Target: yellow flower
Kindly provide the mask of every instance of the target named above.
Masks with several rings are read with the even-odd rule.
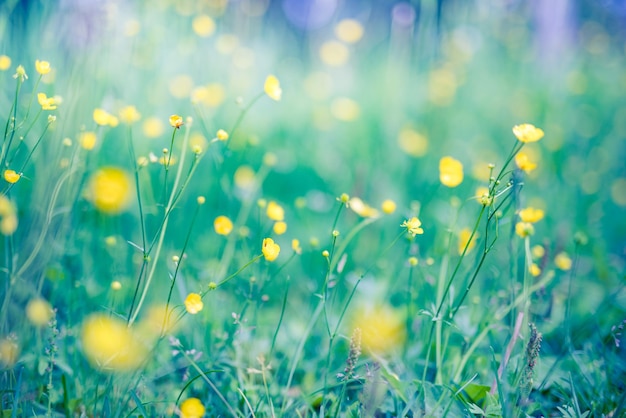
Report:
[[[421,222],[417,217],[413,217],[409,219],[404,221],[400,226],[407,229],[407,232],[414,236],[418,234],[423,234],[424,231],[421,227]]]
[[[534,125],[525,123],[526,124],[517,125],[512,128],[513,132],[516,137],[520,142],[527,143],[535,142],[540,140],[544,136],[544,132],[540,129],[535,127]]]
[[[102,212],[113,214],[121,212],[130,204],[134,188],[131,179],[127,173],[120,168],[112,167],[104,167],[94,173],[89,181],[87,194],[93,205]]]
[[[475,196],[479,203],[484,206],[489,206],[493,202],[493,198],[490,195],[489,188],[484,186],[483,186],[476,188],[476,192]]]
[[[264,90],[267,96],[276,101],[280,101],[282,94],[282,90],[280,86],[279,80],[273,75],[268,75],[265,81],[264,86]]]
[[[410,266],[414,267],[418,265],[419,261],[417,257],[411,256],[413,257],[409,257],[408,262]]]
[[[31,323],[38,327],[46,326],[54,314],[52,307],[47,301],[41,298],[36,298],[29,301],[26,307],[26,316]]]
[[[196,293],[189,293],[184,302],[185,307],[188,313],[192,314],[196,314],[200,312],[203,308],[203,304],[202,299],[200,295]]]
[[[229,138],[229,134],[224,130],[223,129],[219,129],[216,134],[217,139],[221,141],[225,141]]]
[[[540,275],[541,274],[541,270],[537,264],[533,263],[532,263],[529,269],[530,274],[534,277],[536,277]]]
[[[534,228],[532,224],[531,223],[523,222],[518,222],[515,227],[515,230],[516,234],[522,238],[525,238],[534,234]]]
[[[1,365],[7,368],[11,368],[15,364],[18,359],[19,355],[19,347],[13,339],[9,338],[2,338],[0,341],[0,365]]]
[[[169,119],[169,122],[171,126],[177,129],[179,129],[183,124],[183,119],[181,116],[177,115],[171,115]]]
[[[127,371],[135,369],[143,362],[148,354],[147,348],[131,328],[128,328],[125,322],[112,316],[103,314],[93,314],[84,321],[81,336],[83,350],[86,357],[94,367],[116,371]]]
[[[518,168],[523,171],[528,173],[535,169],[538,165],[532,162],[531,162],[526,154],[522,152],[518,152],[515,156],[515,162]]]
[[[363,25],[356,20],[352,19],[344,19],[337,24],[334,29],[335,34],[339,40],[348,43],[356,43],[362,38],[364,31]]]
[[[16,67],[16,72],[13,76],[13,78],[18,79],[22,82],[26,79],[28,79],[28,77],[23,66],[22,65],[18,65],[17,69]]]
[[[371,309],[360,309],[355,316],[356,320],[353,320],[353,328],[360,328],[362,331],[362,345],[367,352],[379,354],[383,354],[391,351],[401,346],[406,338],[406,333],[405,322],[401,314],[388,306],[377,306]]]
[[[439,163],[440,179],[441,183],[446,186],[452,188],[457,186],[462,183],[463,179],[463,166],[461,162],[451,157],[447,156],[442,158]]]
[[[279,221],[275,223],[273,227],[273,230],[276,235],[281,235],[285,233],[287,229],[287,225],[286,223],[282,221]]]
[[[543,219],[544,215],[544,211],[540,209],[536,209],[531,207],[529,207],[519,211],[519,216],[521,221],[528,223],[535,223]]]
[[[146,137],[151,138],[155,138],[159,136],[163,133],[164,129],[164,124],[159,118],[155,117],[150,117],[145,119],[142,126],[143,132]]]
[[[572,259],[564,252],[560,252],[562,253],[557,254],[554,261],[555,261],[555,265],[561,270],[566,271],[570,270],[572,266]]]
[[[407,154],[414,157],[421,157],[427,154],[428,148],[428,138],[424,135],[410,128],[405,128],[400,131],[397,140],[400,148]]]
[[[204,416],[205,412],[205,408],[199,399],[195,398],[187,398],[180,406],[181,418],[200,418]]]
[[[35,64],[36,70],[39,74],[44,75],[49,73],[51,69],[50,64],[48,61],[44,61],[36,60]]]
[[[465,228],[460,231],[458,241],[458,252],[460,256],[463,252],[470,238],[472,232],[469,228]],[[466,254],[470,252],[475,246],[476,234],[468,244]]]
[[[20,180],[21,176],[22,175],[18,173],[11,169],[8,169],[4,171],[4,179],[9,183],[13,184]]]
[[[79,137],[79,142],[82,148],[86,150],[92,150],[95,146],[97,142],[97,137],[95,133],[91,131],[86,131],[88,132],[82,132]]]
[[[396,203],[392,200],[386,199],[388,200],[383,201],[382,205],[381,206],[382,211],[386,214],[391,214],[395,212],[396,208]]]
[[[301,254],[302,253],[302,249],[300,245],[300,243],[298,239],[293,239],[292,242],[292,247],[293,251],[297,254]]]
[[[5,71],[10,68],[11,64],[12,63],[11,58],[6,55],[0,55],[0,71]]]
[[[42,108],[42,110],[54,110],[57,108],[56,103],[54,97],[49,97],[44,93],[38,93],[37,97],[38,101]]]
[[[544,256],[545,254],[545,250],[543,246],[541,245],[536,245],[531,248],[531,250],[532,256],[535,258],[540,258]]]
[[[361,217],[371,218],[379,215],[379,213],[376,209],[371,207],[365,203],[358,197],[351,197],[348,203],[348,207]]]
[[[0,232],[4,235],[10,235],[14,233],[17,228],[18,224],[18,220],[16,215],[16,211],[15,207],[11,201],[4,195],[0,195]]]
[[[267,208],[266,213],[269,219],[273,220],[274,221],[283,221],[284,219],[284,209],[278,204],[274,201],[270,201],[267,205]]]
[[[217,234],[226,236],[230,234],[233,228],[233,223],[228,217],[224,216],[217,216],[214,221],[214,229]]]
[[[280,252],[280,246],[274,242],[272,238],[264,238],[262,245],[262,252],[266,260],[271,262],[275,260],[278,256]]]
[[[137,110],[135,106],[130,105],[122,108],[119,112],[119,117],[121,121],[127,124],[131,124],[140,120],[141,116]]]
[[[93,118],[96,124],[100,126],[105,126],[110,125],[108,126],[115,127],[118,123],[118,119],[103,109],[99,108],[95,108],[93,112]]]
[[[193,19],[192,24],[193,31],[200,37],[208,37],[212,35],[215,31],[216,26],[214,20],[210,16],[204,15],[199,15]]]

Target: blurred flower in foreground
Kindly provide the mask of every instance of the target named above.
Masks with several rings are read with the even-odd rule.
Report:
[[[49,73],[51,69],[50,64],[48,61],[44,61],[36,60],[35,64],[36,70],[40,75],[44,75]]]
[[[466,253],[468,253],[475,247],[476,235],[469,241],[471,236],[472,231],[468,228],[465,228],[460,231],[458,239],[458,251],[459,255],[463,254],[463,253],[467,244],[467,250]],[[468,246],[468,241],[470,242]]]
[[[29,301],[26,307],[26,316],[31,323],[38,327],[46,326],[54,314],[52,307],[47,301],[41,298],[36,298]]]
[[[92,150],[95,146],[97,142],[97,137],[95,133],[91,131],[88,131],[80,133],[79,138],[79,142],[81,147],[86,150]]]
[[[273,230],[276,235],[280,235],[284,234],[287,230],[287,225],[286,223],[282,221],[279,221],[275,223],[273,227]]]
[[[518,152],[515,156],[515,162],[518,168],[523,171],[528,173],[535,169],[537,165],[529,160],[528,155],[522,152]]]
[[[95,108],[93,112],[93,118],[97,125],[102,126],[107,126],[114,127],[118,125],[118,119],[103,109],[99,108]]]
[[[93,366],[103,370],[122,371],[128,371],[137,368],[145,359],[148,353],[147,347],[141,343],[137,335],[127,325],[124,321],[107,315],[98,313],[90,316],[84,321],[81,336],[83,352]]]
[[[265,81],[264,86],[264,91],[268,97],[276,101],[280,101],[282,94],[282,90],[280,86],[279,80],[273,75],[268,75]]]
[[[162,121],[158,118],[153,116],[148,118],[144,120],[142,127],[144,135],[149,138],[155,138],[161,135],[164,131],[164,125]]]
[[[205,408],[199,399],[195,398],[189,398],[181,403],[180,408],[180,413],[181,418],[200,418],[204,416],[205,412]]]
[[[293,239],[292,242],[292,247],[293,251],[297,254],[301,254],[302,253],[302,249],[300,245],[300,241],[297,239]]]
[[[196,314],[200,312],[203,308],[203,304],[202,299],[200,295],[196,293],[189,293],[184,302],[185,307],[188,313],[192,314]]]
[[[418,234],[423,234],[424,231],[421,227],[421,222],[417,217],[413,217],[409,219],[404,221],[400,226],[407,229],[407,232],[413,236],[417,235]]]
[[[278,204],[274,201],[270,201],[267,205],[267,208],[266,213],[269,219],[273,220],[274,221],[283,221],[284,219],[284,209]]]
[[[120,168],[112,167],[104,167],[97,171],[92,175],[88,185],[87,193],[87,197],[98,210],[106,213],[113,214],[121,212],[130,204],[132,195],[134,190],[133,184],[128,174]]]
[[[544,211],[540,209],[536,209],[532,207],[529,207],[524,209],[520,210],[518,214],[522,222],[535,223],[543,219],[544,215]]]
[[[441,183],[446,186],[452,188],[457,186],[462,183],[463,179],[463,166],[461,162],[451,157],[447,156],[442,158],[439,163],[440,179]]]
[[[19,347],[17,343],[11,338],[2,338],[0,341],[0,365],[7,368],[11,368],[15,364],[18,359],[19,355]]]
[[[262,245],[262,251],[263,255],[267,261],[274,261],[278,256],[280,252],[280,246],[274,242],[272,238],[264,238]]]
[[[359,21],[352,19],[344,19],[337,24],[334,29],[335,34],[339,40],[348,43],[355,43],[359,41],[362,37],[364,33],[364,29],[362,25]]]
[[[54,97],[49,97],[44,93],[38,93],[37,98],[38,98],[38,102],[41,106],[43,111],[44,110],[53,110],[57,109],[56,103]]]
[[[0,55],[0,71],[5,71],[9,69],[12,63],[11,58],[6,55]]]
[[[222,235],[229,235],[233,228],[233,224],[231,220],[227,217],[222,215],[215,218],[214,223],[214,229],[217,234]]]
[[[527,222],[518,222],[515,226],[515,230],[516,234],[522,238],[525,238],[534,234],[534,228],[532,224]]]
[[[216,138],[221,141],[226,141],[229,137],[229,133],[222,129],[219,129],[216,134]]]
[[[388,199],[384,201],[383,201],[381,205],[381,207],[382,211],[386,214],[391,214],[395,212],[396,208],[396,203],[392,200]]]
[[[16,214],[16,210],[12,202],[4,195],[0,195],[0,232],[4,235],[10,235],[14,233],[17,228],[18,224],[18,220]]]
[[[570,270],[572,266],[572,259],[564,252],[560,252],[562,253],[557,254],[554,261],[555,261],[555,265],[561,270],[566,271]]]
[[[537,264],[533,262],[529,268],[529,271],[532,276],[535,277],[539,276],[541,274],[541,270]]]
[[[404,319],[402,315],[388,306],[378,306],[368,309],[361,309],[355,316],[352,328],[360,328],[362,332],[362,345],[365,351],[370,353],[383,354],[388,352],[402,345],[406,337],[406,332]]]
[[[543,130],[535,127],[533,124],[525,124],[517,125],[512,128],[513,132],[516,137],[520,142],[527,143],[536,142],[543,138],[544,134]]]
[[[370,218],[375,217],[379,215],[379,213],[376,209],[371,207],[365,203],[358,197],[349,198],[348,207],[358,215],[362,217]]]
[[[131,124],[140,120],[141,116],[137,110],[135,106],[130,105],[122,108],[119,112],[119,117],[121,121],[127,124]]]
[[[403,128],[398,135],[398,144],[402,151],[411,156],[416,157],[421,157],[427,154],[428,148],[428,140],[426,136],[410,128]]]
[[[216,26],[214,20],[210,16],[206,15],[199,15],[193,19],[192,24],[193,31],[200,37],[208,37],[212,35],[215,31]]]

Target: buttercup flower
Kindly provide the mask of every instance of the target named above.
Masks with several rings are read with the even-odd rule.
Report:
[[[82,148],[86,150],[92,150],[95,146],[97,142],[97,137],[95,133],[91,131],[86,131],[88,132],[82,132],[79,136],[79,142]]]
[[[126,172],[119,168],[113,167],[104,167],[95,172],[92,176],[89,182],[87,191],[88,197],[96,208],[104,213],[115,214],[121,212],[130,204],[134,189],[132,180]]]
[[[348,203],[348,207],[357,214],[362,217],[370,218],[375,217],[379,215],[379,213],[376,209],[371,207],[365,203],[358,197],[351,197]]]
[[[413,217],[409,219],[404,221],[400,226],[407,229],[407,232],[414,236],[418,234],[423,234],[424,231],[421,227],[421,222],[417,217]]]
[[[118,125],[118,119],[103,109],[99,108],[95,108],[93,112],[93,118],[97,125],[102,126],[109,126],[114,127]]]
[[[281,235],[285,233],[287,229],[287,225],[286,223],[282,221],[279,221],[275,223],[273,227],[273,230],[276,235]]]
[[[535,277],[539,276],[541,274],[541,270],[537,264],[534,263],[533,262],[529,268],[529,271],[532,276]]]
[[[515,227],[515,230],[516,234],[522,238],[525,238],[534,234],[534,228],[532,224],[527,222],[518,222]]]
[[[202,299],[200,295],[196,293],[190,293],[186,298],[184,302],[185,307],[188,313],[192,314],[196,314],[203,309],[203,304]]]
[[[531,162],[526,154],[522,152],[518,152],[515,156],[515,162],[518,168],[525,172],[530,172],[536,168],[537,166],[535,163]]]
[[[463,166],[461,162],[451,157],[448,156],[441,159],[439,165],[440,176],[440,180],[442,184],[448,187],[455,187],[462,183],[463,179]]]
[[[17,69],[16,67],[16,72],[13,76],[13,78],[18,79],[22,82],[27,79],[28,79],[28,77],[23,66],[22,65],[18,65]]]
[[[12,63],[11,58],[6,55],[0,55],[0,71],[5,71],[10,68],[11,64]]]
[[[292,247],[293,251],[297,254],[301,254],[302,253],[302,249],[300,245],[300,241],[297,239],[293,239],[292,242]]]
[[[271,262],[275,260],[278,256],[280,252],[280,246],[274,242],[272,238],[264,238],[262,245],[262,252],[266,260]]]
[[[195,398],[189,398],[180,404],[180,408],[181,418],[200,418],[204,416],[205,412],[205,408],[199,399]]]
[[[54,110],[57,108],[56,103],[54,97],[49,97],[44,93],[38,93],[37,97],[38,101],[42,108],[42,110]]]
[[[214,221],[214,228],[216,233],[220,235],[229,235],[233,228],[233,224],[231,220],[227,217],[222,215],[217,217]]]
[[[543,219],[544,215],[544,211],[540,209],[536,209],[531,207],[529,207],[519,211],[519,216],[522,222],[535,223]]]
[[[269,75],[266,79],[264,85],[264,90],[267,96],[276,101],[280,101],[282,94],[282,90],[280,86],[279,80],[273,75]]]
[[[391,214],[395,212],[396,208],[396,203],[392,200],[384,200],[381,206],[382,211],[386,214]]]
[[[36,70],[39,74],[44,75],[49,73],[51,69],[50,64],[48,61],[44,61],[36,60],[35,64]]]
[[[31,323],[38,327],[46,326],[54,314],[52,307],[47,301],[41,298],[36,298],[31,300],[30,300],[26,307],[26,316]]]
[[[127,124],[131,124],[140,120],[141,116],[137,110],[135,106],[130,105],[122,108],[119,112],[119,117],[121,121]]]
[[[181,116],[177,115],[171,115],[169,119],[169,122],[171,126],[177,129],[179,129],[183,124],[183,119]]]
[[[274,201],[270,201],[267,205],[267,208],[266,213],[269,219],[276,221],[283,221],[284,219],[284,209],[278,204]]]
[[[217,139],[221,141],[225,141],[229,138],[229,134],[224,130],[223,129],[219,129],[216,134]]]
[[[0,232],[4,235],[10,235],[14,233],[18,225],[18,221],[16,213],[16,209],[12,202],[4,195],[0,195]]]
[[[4,179],[9,183],[13,184],[20,180],[21,176],[20,174],[16,173],[17,172],[11,169],[8,169],[4,171]]]
[[[544,134],[543,130],[535,127],[534,125],[525,123],[526,124],[517,125],[512,128],[513,133],[520,142],[527,143],[536,142],[543,138]]]
[[[557,254],[554,261],[556,266],[561,270],[566,271],[571,269],[572,265],[572,259],[564,252],[560,252],[562,253]]]

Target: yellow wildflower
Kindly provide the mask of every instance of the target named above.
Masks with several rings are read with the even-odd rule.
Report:
[[[164,124],[159,118],[155,117],[150,117],[145,119],[142,126],[143,132],[146,137],[151,138],[155,138],[159,136],[163,133],[164,129]]]
[[[537,264],[534,263],[533,262],[529,268],[529,273],[534,277],[536,277],[540,275],[541,274],[541,270]]]
[[[278,256],[280,252],[280,246],[274,242],[272,238],[264,238],[262,245],[262,252],[266,260],[271,262],[275,260]]]
[[[413,257],[409,257],[408,262],[410,266],[414,267],[418,265],[419,261],[417,257],[411,256]]]
[[[446,186],[452,188],[457,186],[462,183],[463,179],[463,166],[461,162],[451,157],[447,156],[442,158],[439,163],[440,179],[441,183]]]
[[[51,69],[50,64],[48,61],[44,61],[36,60],[35,64],[36,70],[39,74],[44,75],[49,73]]]
[[[122,284],[120,281],[114,280],[116,281],[111,282],[111,290],[117,291],[122,289]]]
[[[358,197],[351,197],[348,203],[348,207],[352,210],[358,215],[362,217],[370,218],[375,217],[379,215],[379,213],[376,209],[371,207],[365,203]]]
[[[282,94],[282,90],[280,86],[279,80],[273,75],[268,75],[265,81],[264,86],[264,90],[267,96],[276,101],[280,101]]]
[[[220,235],[229,235],[233,228],[233,223],[228,217],[224,216],[217,216],[214,221],[214,228],[216,233]]]
[[[44,93],[38,93],[37,97],[38,101],[42,108],[42,110],[54,110],[57,108],[56,103],[54,97],[49,97]]]
[[[26,316],[31,323],[38,327],[46,326],[54,314],[52,307],[47,301],[41,298],[36,298],[29,301],[26,307]]]
[[[96,208],[104,213],[115,214],[121,212],[130,204],[134,189],[132,180],[126,172],[119,168],[113,167],[104,167],[95,172],[92,176],[88,184],[88,197]]]
[[[4,171],[4,179],[9,183],[13,184],[20,180],[21,176],[22,175],[11,169],[8,169]]]
[[[516,137],[520,142],[527,143],[535,142],[540,140],[544,136],[544,132],[540,129],[535,127],[534,125],[525,123],[526,124],[517,125],[512,128],[513,132]]]
[[[17,69],[16,67],[16,72],[13,76],[13,78],[18,79],[22,82],[26,79],[28,79],[28,77],[23,66],[22,65],[18,65]]]
[[[5,71],[10,68],[11,64],[12,63],[11,58],[6,55],[0,55],[0,71]]]
[[[203,308],[203,304],[202,299],[200,294],[194,293],[189,293],[184,302],[185,307],[188,313],[193,315],[199,313]]]
[[[572,260],[565,252],[561,252],[555,256],[555,264],[560,270],[567,271],[571,269],[572,265]]]
[[[421,222],[417,217],[413,217],[409,219],[404,221],[400,226],[407,229],[407,232],[413,236],[417,235],[418,234],[423,234],[424,231],[421,227]]]
[[[537,165],[529,160],[529,158],[527,154],[522,152],[518,152],[515,156],[515,162],[518,168],[523,171],[528,173],[535,169]]]
[[[528,223],[535,223],[543,219],[544,215],[544,211],[540,209],[536,209],[531,207],[529,207],[519,211],[519,216],[521,221]]]
[[[484,206],[489,206],[493,202],[493,198],[490,196],[490,192],[488,187],[483,186],[476,188],[476,191],[475,196],[479,203]]]
[[[4,235],[10,235],[14,233],[17,228],[18,224],[18,220],[16,215],[16,211],[15,207],[11,201],[4,195],[0,195],[0,232]]]
[[[169,121],[170,125],[175,128],[178,129],[183,125],[183,118],[179,115],[174,114],[176,115],[170,115]]]
[[[397,140],[400,148],[407,154],[414,157],[421,157],[427,154],[428,148],[428,139],[425,135],[410,128],[404,128],[399,132]]]
[[[229,134],[224,130],[223,129],[219,129],[216,134],[217,139],[221,141],[225,141],[229,138]]]
[[[337,24],[334,29],[335,34],[339,40],[348,43],[356,43],[362,38],[364,31],[363,25],[356,20],[352,19],[344,19]]]
[[[518,222],[515,227],[515,230],[516,234],[522,238],[525,238],[534,234],[534,228],[532,224],[531,223],[523,222]]]
[[[463,254],[463,253],[467,244],[466,254],[469,253],[475,246],[476,235],[469,241],[472,232],[469,228],[465,228],[460,231],[458,241],[458,251],[459,255]],[[468,241],[470,242],[468,246]]]
[[[545,250],[543,246],[541,245],[536,245],[531,248],[531,253],[534,258],[540,258],[544,256],[545,254]]]
[[[384,201],[383,202],[381,206],[382,211],[386,214],[391,214],[395,212],[396,208],[396,203],[392,200],[388,199]]]
[[[118,123],[118,119],[114,116],[109,113],[105,110],[100,108],[96,108],[93,112],[93,118],[96,124],[100,126],[105,126],[110,125],[108,126],[115,127]]]
[[[86,150],[92,150],[95,146],[97,142],[97,137],[95,133],[91,131],[86,131],[88,132],[82,132],[79,137],[79,142],[82,148]]]
[[[19,356],[19,347],[17,343],[13,339],[9,337],[0,339],[0,366],[3,366],[7,368],[11,368],[17,361]]]
[[[273,227],[273,230],[276,235],[281,235],[285,233],[287,229],[287,225],[286,223],[282,221],[279,221],[275,223]]]
[[[122,108],[119,112],[119,117],[121,121],[127,124],[131,124],[140,120],[141,116],[137,110],[135,106],[130,105]]]
[[[300,241],[297,239],[293,239],[292,242],[292,247],[293,251],[297,254],[301,254],[302,253],[302,249],[300,245]]]
[[[199,399],[195,398],[189,398],[182,402],[180,406],[180,410],[181,418],[202,418],[205,413],[205,408]]]
[[[406,338],[406,333],[405,322],[401,314],[388,306],[377,306],[371,309],[362,309],[358,311],[353,322],[353,328],[360,328],[362,331],[362,345],[367,352],[378,354],[384,354],[400,347]]]
[[[208,37],[212,35],[215,31],[216,26],[214,20],[210,16],[206,15],[198,15],[193,19],[192,24],[193,31],[200,37]]]
[[[267,208],[266,213],[269,219],[273,220],[274,221],[283,221],[284,219],[284,209],[278,204],[274,201],[270,201],[267,205]]]

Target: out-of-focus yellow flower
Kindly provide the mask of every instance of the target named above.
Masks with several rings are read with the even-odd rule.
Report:
[[[262,245],[262,251],[263,255],[267,261],[274,261],[278,256],[280,252],[280,246],[274,242],[272,238],[264,238]]]
[[[374,208],[368,205],[359,198],[357,197],[350,198],[348,203],[348,207],[358,215],[362,217],[368,218],[372,218],[378,216],[379,212]]]
[[[537,264],[534,263],[533,262],[529,268],[529,273],[534,277],[536,277],[540,275],[541,274],[541,270]]]
[[[233,228],[233,224],[231,220],[227,217],[222,215],[215,218],[214,223],[214,229],[217,234],[226,236],[230,234]]]
[[[238,167],[234,175],[234,182],[237,187],[241,189],[248,190],[253,189],[256,184],[256,178],[254,170],[250,166],[246,165],[241,165],[243,166]]]
[[[404,221],[400,226],[407,229],[407,232],[413,236],[424,233],[423,229],[421,227],[421,222],[417,217],[413,217],[409,219]]]
[[[38,98],[38,102],[41,106],[43,111],[44,110],[53,110],[57,109],[56,103],[54,97],[49,97],[44,93],[38,93],[37,98]]]
[[[170,125],[176,129],[179,129],[183,124],[183,118],[179,115],[174,114],[176,115],[170,115],[169,121]]]
[[[79,142],[82,148],[86,150],[92,150],[95,146],[97,142],[97,137],[95,133],[91,131],[86,131],[88,132],[82,132],[79,136]]]
[[[534,125],[525,123],[526,124],[517,125],[512,128],[513,133],[520,142],[527,143],[536,142],[540,140],[544,136],[544,132],[541,128],[536,128]]]
[[[301,254],[302,253],[302,249],[300,245],[300,241],[297,239],[293,239],[292,242],[292,247],[293,251],[297,254]]]
[[[0,71],[5,71],[9,69],[12,63],[11,58],[6,55],[0,55]]]
[[[9,183],[13,184],[19,181],[21,177],[21,174],[17,173],[16,171],[11,169],[8,169],[4,171],[4,179]]]
[[[41,298],[36,298],[29,301],[26,307],[26,316],[31,323],[38,327],[46,326],[54,314],[52,307],[49,302]]]
[[[404,342],[406,338],[406,331],[404,318],[400,313],[387,306],[378,306],[370,309],[362,309],[358,311],[353,322],[353,328],[360,328],[362,331],[362,346],[366,352],[382,355],[400,347]]]
[[[118,125],[118,119],[103,109],[99,108],[95,108],[93,112],[93,118],[96,124],[100,126],[109,126],[114,127]]]
[[[195,398],[189,398],[182,402],[180,406],[180,410],[181,418],[202,418],[205,413],[205,408],[199,399]]]
[[[531,248],[531,253],[533,258],[540,258],[544,256],[545,254],[545,248],[541,245],[536,245]]]
[[[164,304],[156,304],[148,308],[145,315],[136,326],[136,334],[143,342],[152,341],[163,333],[172,333],[175,329],[176,321],[176,317],[171,308],[169,308]]]
[[[48,61],[44,61],[36,60],[35,64],[36,70],[39,74],[43,75],[48,74],[51,70],[50,64]]]
[[[0,195],[0,232],[4,235],[10,235],[14,233],[18,225],[18,221],[15,207],[11,201],[4,195]]]
[[[279,221],[275,223],[273,227],[273,230],[276,235],[280,235],[284,234],[287,230],[287,225],[286,223],[282,221]]]
[[[132,180],[128,174],[120,168],[112,167],[104,167],[95,172],[92,176],[88,184],[87,196],[94,206],[103,213],[115,214],[120,212],[127,208],[130,203],[134,189]]]
[[[413,256],[414,257],[409,257],[408,262],[410,266],[414,267],[418,265],[419,263],[419,262],[418,258]]]
[[[203,308],[203,304],[202,299],[200,295],[196,293],[189,293],[184,302],[185,307],[188,313],[192,314],[196,314],[200,312]]]
[[[267,208],[266,213],[269,219],[273,220],[274,221],[283,221],[284,219],[284,209],[278,204],[274,201],[270,201],[267,205]]]
[[[468,242],[472,232],[469,228],[465,228],[460,231],[458,239],[458,252],[460,256],[465,249],[467,244],[467,249],[466,253],[468,253],[475,247],[476,235],[472,238],[468,246]]]
[[[360,114],[360,108],[359,104],[355,100],[345,97],[338,97],[331,102],[330,107],[330,111],[332,115],[337,119],[341,121],[348,122],[354,121],[359,118]]]
[[[122,283],[119,281],[116,280],[111,282],[111,290],[118,291],[122,289]]]
[[[348,61],[350,53],[348,48],[342,43],[334,40],[330,40],[323,43],[320,48],[319,53],[321,59],[326,65],[334,67],[339,67],[344,65]]]
[[[216,134],[217,139],[221,141],[225,141],[229,138],[229,134],[224,130],[223,129],[219,129]]]
[[[93,314],[84,321],[81,336],[83,352],[93,366],[103,370],[120,371],[129,371],[137,368],[145,359],[148,354],[147,348],[140,340],[133,330],[129,328],[124,321],[105,314]]]
[[[127,124],[131,124],[140,120],[141,116],[137,110],[135,106],[129,105],[120,109],[119,114],[119,119],[123,122]]]
[[[515,162],[518,168],[523,171],[528,173],[535,169],[537,166],[537,164],[530,161],[528,156],[527,154],[522,152],[518,152],[515,156]]]
[[[475,196],[478,202],[484,206],[490,206],[493,200],[491,197],[489,193],[489,188],[484,186],[481,186],[476,189]]]
[[[463,166],[461,162],[451,157],[447,156],[441,159],[439,164],[440,178],[441,183],[446,186],[452,188],[457,186],[461,184],[463,180]]]
[[[543,219],[544,215],[544,211],[540,209],[536,209],[531,207],[529,207],[519,211],[519,216],[521,221],[528,223],[535,223]]]
[[[516,222],[515,230],[516,234],[522,238],[525,238],[534,234],[534,228],[532,224],[531,223],[523,222],[518,222],[517,224]]]
[[[2,338],[0,341],[0,364],[6,368],[11,368],[17,361],[19,357],[19,352],[20,352],[18,344],[13,339],[9,338]]]
[[[428,148],[428,140],[426,136],[410,128],[403,128],[398,135],[398,144],[401,150],[407,154],[414,157],[421,157],[427,154]]]
[[[279,80],[273,75],[268,75],[265,81],[264,86],[264,91],[268,97],[276,101],[281,100],[282,93],[282,89],[281,89]]]
[[[561,252],[555,256],[555,264],[560,270],[567,271],[571,269],[572,265],[572,260],[565,252]]]
[[[335,34],[339,40],[348,43],[356,43],[362,38],[364,31],[363,25],[356,20],[352,19],[344,19],[337,24],[334,29]]]
[[[145,119],[142,126],[144,135],[149,138],[155,138],[161,135],[164,131],[164,124],[159,118],[155,117],[150,117]]]
[[[193,31],[200,37],[208,37],[212,35],[215,31],[216,26],[214,20],[210,16],[206,15],[198,15],[193,19],[192,24]]]
[[[396,208],[396,203],[392,200],[388,199],[382,202],[381,208],[384,214],[391,214],[395,212]]]

